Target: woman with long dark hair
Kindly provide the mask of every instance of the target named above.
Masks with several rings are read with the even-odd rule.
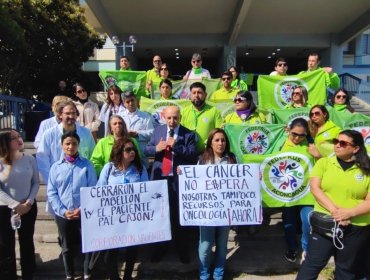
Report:
[[[111,85],[107,90],[107,95],[106,100],[101,109],[99,119],[100,121],[104,122],[105,128],[104,132],[104,136],[107,136],[109,133],[109,120],[112,115],[121,115],[122,113],[125,109],[123,105],[122,96],[121,98],[122,91],[118,86],[114,85]]]
[[[98,186],[140,182],[148,181],[148,174],[139,157],[137,148],[132,140],[128,138],[120,138],[114,143],[110,159],[110,162],[105,165],[102,170],[97,184]],[[118,249],[112,249],[105,251],[105,257],[104,257],[107,268],[109,279],[114,280],[120,279],[118,272]],[[132,279],[132,274],[135,262],[138,252],[138,246],[131,246],[126,248],[126,263],[124,273],[124,280],[128,280]]]
[[[294,205],[292,206],[288,205],[282,208],[282,218],[285,235],[285,239],[287,246],[287,250],[284,256],[287,261],[292,262],[296,262],[298,251],[298,243],[296,238],[299,231],[298,225],[300,219],[302,226],[301,244],[302,250],[302,260],[305,258],[307,251],[310,232],[309,215],[313,208],[313,198],[311,203],[304,205]],[[312,145],[312,139],[309,132],[308,122],[303,118],[295,118],[290,124],[288,128],[288,137],[280,150],[282,152],[296,152],[305,155],[311,162],[313,165],[314,157],[309,152],[309,146]]]
[[[86,88],[82,83],[76,82],[72,87],[74,92],[75,98],[74,102],[76,106],[79,113],[77,119],[80,125],[85,127],[89,129],[94,138],[95,142],[97,142],[97,133],[101,122],[99,119],[100,114],[98,105],[89,99],[90,94]]]
[[[200,279],[205,280],[211,278],[212,254],[212,248],[215,243],[216,249],[213,264],[214,269],[213,274],[213,279],[223,279],[224,273],[224,266],[226,261],[227,245],[230,226],[200,226],[200,238],[198,251],[200,264],[199,263],[200,271]],[[215,128],[210,132],[208,137],[205,151],[200,157],[199,164],[205,165],[214,164],[233,164],[237,163],[234,154],[230,152],[230,144],[226,133],[221,128]]]
[[[23,153],[24,145],[22,138],[16,130],[12,129],[4,129],[0,131],[0,279],[5,280],[17,280],[16,269],[15,238],[15,230],[18,230],[18,237],[20,248],[20,259],[22,274],[22,279],[32,279],[35,268],[35,250],[33,238],[36,218],[37,214],[37,205],[35,200],[39,187],[39,175],[37,165],[35,159],[30,155]]]
[[[227,70],[232,73],[232,79],[231,86],[232,88],[236,88],[240,90],[248,90],[248,86],[247,85],[244,81],[240,79],[240,74],[238,69],[236,66],[232,66]]]
[[[352,113],[354,112],[354,110],[350,103],[351,96],[349,95],[348,91],[342,88],[341,88],[336,91],[335,92],[333,96],[332,95],[331,103],[334,109],[341,112],[346,111]]]
[[[310,118],[309,123],[310,133],[314,140],[314,146],[310,147],[310,153],[314,155],[316,159],[327,156],[331,155],[333,152],[333,141],[338,135],[341,129],[332,122],[329,118],[329,113],[325,106],[321,105],[314,105],[311,109],[309,115]]]
[[[312,228],[312,234],[309,241],[308,254],[299,271],[296,279],[317,279],[319,273],[326,265],[330,257],[334,255],[335,266],[334,279],[364,279],[369,259],[370,227],[370,161],[365,148],[363,137],[359,132],[352,130],[344,130],[333,140],[335,156],[322,158],[315,165],[310,176],[310,185],[311,191],[316,200],[313,214],[310,219]],[[322,231],[323,223],[321,221],[318,227],[314,218],[321,214],[325,216],[325,220],[330,220],[331,228],[329,232]]]

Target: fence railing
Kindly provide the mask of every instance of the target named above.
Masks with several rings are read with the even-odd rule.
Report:
[[[25,112],[31,111],[32,102],[26,99],[21,98],[12,96],[2,95],[0,93],[0,128],[12,128],[17,129],[20,133],[24,133],[25,129],[24,124],[24,120]]]
[[[339,75],[341,80],[341,87],[345,88],[351,95],[355,96],[365,102],[369,104],[370,104],[370,83],[367,82],[359,78],[348,73],[344,73],[344,74]]]

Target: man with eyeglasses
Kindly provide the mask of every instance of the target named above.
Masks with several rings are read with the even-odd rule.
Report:
[[[271,76],[287,76],[288,64],[285,58],[279,57],[275,62],[275,71],[271,72],[270,75]]]
[[[194,53],[192,56],[191,62],[192,68],[191,70],[187,71],[186,75],[183,78],[183,80],[197,80],[201,81],[203,77],[204,78],[211,78],[210,72],[206,69],[202,68],[202,58],[200,54],[198,53]]]
[[[122,94],[123,105],[127,109],[123,112],[122,117],[125,123],[130,137],[134,137],[138,142],[142,153],[143,158],[142,160],[146,168],[148,168],[148,159],[144,155],[144,150],[148,143],[153,133],[154,129],[153,125],[153,121],[150,115],[146,113],[139,110],[137,104],[138,104],[136,95],[131,91],[125,91]]]
[[[197,150],[199,154],[204,151],[206,142],[210,131],[215,128],[219,128],[222,126],[223,120],[218,110],[214,107],[210,105],[205,102],[207,97],[206,88],[204,84],[200,82],[196,82],[190,85],[190,100],[192,104],[185,107],[182,111],[182,115],[181,124],[192,131],[196,132],[198,139],[197,146]]]
[[[79,147],[79,154],[83,157],[90,158],[95,145],[95,142],[89,129],[79,125],[77,121],[78,111],[75,104],[71,101],[64,101],[59,103],[56,111],[58,116],[61,121],[58,125],[48,129],[45,132],[41,139],[36,155],[37,164],[41,175],[44,181],[48,183],[49,171],[52,164],[61,159],[63,153],[62,152],[61,137],[65,132],[76,131],[81,140]]]
[[[229,71],[227,71],[222,74],[221,80],[222,84],[222,87],[214,92],[213,93],[210,98],[210,101],[231,101],[236,95],[240,90],[237,88],[233,88],[231,87],[232,79],[232,73]]]
[[[146,72],[146,86],[147,94],[150,95],[152,83],[158,83],[161,81],[160,70],[160,69],[162,65],[162,60],[160,56],[159,55],[155,55],[153,58],[153,65],[154,67]]]
[[[187,228],[180,226],[179,218],[179,209],[178,178],[177,169],[179,165],[187,165],[196,164],[197,160],[196,141],[196,134],[180,124],[181,115],[179,108],[175,106],[168,106],[163,111],[166,123],[156,127],[152,136],[148,144],[145,148],[145,155],[154,157],[150,180],[167,180],[169,200],[172,241],[174,245],[181,262],[185,264],[190,263]],[[161,261],[168,249],[169,242],[161,242],[156,245],[156,249],[151,258],[152,263]]]

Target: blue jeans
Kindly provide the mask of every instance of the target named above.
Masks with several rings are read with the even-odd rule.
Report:
[[[283,211],[283,216],[282,216],[285,234],[285,239],[287,244],[288,250],[293,251],[298,251],[298,246],[296,236],[298,229],[298,219],[300,218],[302,225],[302,230],[301,241],[302,249],[307,252],[308,248],[308,243],[310,235],[309,213],[314,210],[312,206],[307,206],[299,205],[301,206],[283,207],[282,213]]]
[[[206,280],[210,279],[210,269],[212,261],[212,247],[215,242],[216,248],[214,260],[214,265],[213,280],[222,280],[224,273],[224,267],[226,259],[227,251],[227,245],[230,226],[220,226],[216,227],[208,226],[200,226],[200,238],[198,251],[200,264],[199,263],[200,271],[200,280]]]

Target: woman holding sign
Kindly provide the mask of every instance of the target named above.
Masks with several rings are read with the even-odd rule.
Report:
[[[301,247],[302,245],[302,260],[304,260],[307,251],[310,232],[309,217],[309,213],[312,212],[314,200],[311,194],[309,194],[309,199],[305,202],[310,201],[307,205],[290,205],[288,204],[282,208],[282,219],[284,228],[286,244],[287,244],[287,250],[284,257],[288,262],[296,262],[298,251],[298,244],[296,238],[298,230],[299,219],[301,220],[302,226]],[[282,152],[294,152],[302,155],[309,159],[312,164],[315,158],[309,153],[309,145],[313,145],[313,141],[309,133],[308,122],[302,118],[295,118],[289,126],[288,137],[280,150]]]
[[[230,226],[200,226],[200,238],[198,251],[200,263],[200,280],[207,280],[211,278],[212,250],[214,243],[216,244],[216,250],[215,252],[213,278],[215,280],[222,280],[224,275],[224,267],[226,259],[227,249],[227,244]],[[226,133],[221,128],[214,128],[209,134],[205,151],[200,157],[198,164],[208,165],[209,164],[237,164],[235,155],[230,152],[230,144]]]
[[[326,265],[332,255],[334,255],[335,265],[334,279],[366,279],[365,274],[368,268],[370,236],[370,161],[365,148],[363,137],[359,132],[352,130],[345,130],[340,133],[338,138],[333,141],[335,156],[323,158],[316,163],[310,175],[310,185],[311,191],[316,200],[310,219],[312,234],[310,238],[307,257],[299,271],[296,279],[317,279],[320,272]]]
[[[113,147],[110,159],[111,161],[104,166],[100,174],[99,180],[97,184],[99,186],[132,183],[148,181],[148,175],[146,169],[142,164],[136,147],[131,139],[127,138],[116,139]],[[118,249],[111,249],[106,251],[105,256],[105,261],[109,275],[109,279],[114,280],[120,279],[118,272]],[[131,273],[132,274],[138,251],[138,246],[132,246],[127,248],[126,255],[126,263],[124,273],[124,280],[132,279]]]
[[[332,122],[329,118],[329,113],[325,106],[321,105],[316,105],[311,108],[309,115],[310,119],[309,123],[310,133],[314,139],[314,146],[310,147],[310,153],[314,155],[316,159],[328,156],[332,154],[334,150],[333,141],[338,135],[341,129]]]
[[[74,261],[75,256],[80,252],[76,245],[75,236],[81,234],[80,188],[85,187],[96,186],[96,174],[93,166],[90,161],[79,156],[78,150],[80,139],[75,131],[64,133],[61,138],[63,153],[63,158],[52,165],[50,172],[47,188],[47,194],[48,200],[55,214],[55,219],[61,241],[62,253],[66,279],[74,279],[75,276]],[[85,254],[84,267],[84,279],[90,279],[88,267],[89,261],[88,254]]]

